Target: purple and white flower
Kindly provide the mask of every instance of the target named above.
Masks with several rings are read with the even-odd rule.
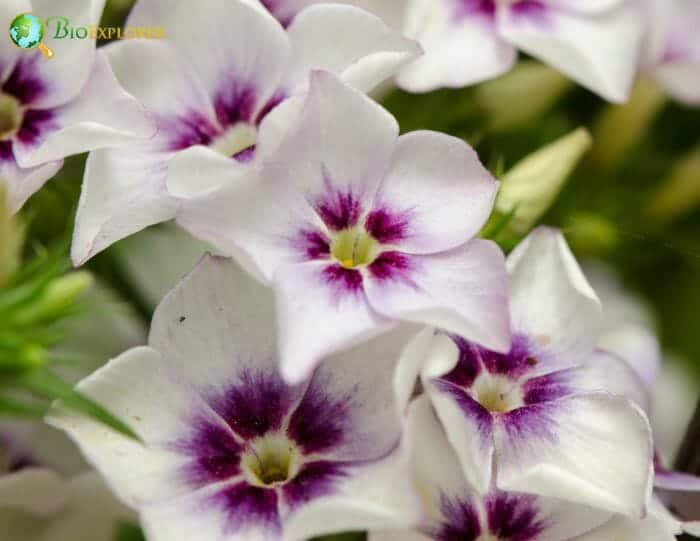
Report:
[[[273,285],[277,294],[282,372],[287,381],[297,382],[307,377],[322,357],[383,332],[403,320],[443,327],[499,350],[507,350],[509,343],[505,267],[501,251],[491,241],[473,240],[491,212],[497,185],[471,148],[459,139],[423,130],[398,137],[399,128],[394,118],[376,103],[326,72],[315,72],[299,128],[257,176],[184,202],[177,221],[191,233],[233,256],[263,281]]]
[[[657,82],[674,98],[689,105],[700,105],[700,39],[697,32],[698,24],[700,24],[700,6],[696,0],[647,0],[649,27],[643,68],[649,76]]]
[[[644,26],[640,3],[634,0],[410,0],[403,29],[407,35],[418,40],[427,53],[404,69],[398,78],[399,85],[410,91],[422,92],[442,87],[461,87],[490,79],[507,72],[515,63],[519,49],[551,65],[566,75],[610,101],[621,102],[627,100],[637,69]]]
[[[47,31],[43,42],[55,52],[53,58],[47,61],[38,50],[23,50],[6,42],[4,36],[0,56],[0,181],[6,186],[11,210],[16,211],[59,170],[65,157],[94,149],[118,145],[134,139],[148,139],[157,131],[153,120],[135,99],[120,87],[104,55],[95,51],[95,41],[88,39],[56,39]],[[0,27],[4,31],[18,14],[32,12],[42,18],[57,15],[55,2],[46,0],[5,0],[0,7]],[[60,4],[60,15],[85,26],[98,24],[105,0],[68,0]]]
[[[407,327],[331,359],[298,386],[287,386],[278,374],[273,292],[246,276],[232,261],[208,256],[162,301],[154,316],[148,347],[132,348],[80,383],[77,387],[131,424],[144,444],[126,438],[85,417],[56,409],[48,421],[69,433],[123,501],[138,510],[149,540],[158,541],[306,539],[329,531],[397,527],[413,521],[418,511],[404,450],[400,443],[402,424],[390,382],[406,338]],[[400,498],[389,498],[390,490],[399,490]]]
[[[88,159],[72,247],[72,260],[78,265],[114,242],[150,225],[174,218],[179,190],[207,190],[223,171],[233,177],[245,173],[274,152],[290,125],[295,122],[295,108],[282,105],[289,97],[306,91],[310,69],[321,68],[333,71],[360,89],[370,89],[419,53],[419,46],[389,28],[378,18],[354,7],[334,5],[313,6],[300,13],[286,30],[255,0],[209,0],[194,10],[188,1],[141,0],[136,4],[127,24],[135,26],[161,25],[168,30],[168,40],[131,40],[104,47],[119,81],[151,110],[159,122],[159,134],[149,142],[131,145],[117,151],[94,152]],[[181,154],[180,163],[187,171],[187,184],[170,194],[166,188],[170,159]]]
[[[459,462],[431,408],[429,400],[424,395],[410,405],[406,438],[410,440],[411,455],[416,485],[423,498],[426,517],[416,530],[370,531],[370,541],[551,541],[578,539],[577,535],[594,528],[608,519],[609,513],[560,500],[516,492],[505,492],[492,487],[485,495],[475,491],[461,475]]]
[[[513,338],[512,347],[506,354],[498,353],[457,336],[440,335],[432,340],[442,345],[442,354],[432,353],[420,369],[423,387],[432,401],[469,482],[483,494],[493,486],[506,491],[519,491],[567,500],[637,518],[644,512],[652,490],[652,444],[648,421],[639,404],[644,402],[643,384],[624,361],[595,348],[601,319],[601,306],[560,233],[541,227],[526,238],[510,255],[507,262],[510,278],[510,306]],[[454,343],[452,368],[445,361],[449,345]],[[411,377],[401,376],[402,386],[412,385]],[[411,363],[403,363],[403,373],[411,373]],[[421,367],[420,358],[412,365]]]

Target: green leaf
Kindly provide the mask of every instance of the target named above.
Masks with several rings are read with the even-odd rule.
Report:
[[[15,417],[41,419],[45,413],[45,408],[37,405],[24,403],[6,398],[0,397],[0,417]]]
[[[114,538],[114,541],[147,541],[140,527],[136,524],[129,522],[123,522],[118,525]]]
[[[347,533],[337,534],[333,535],[325,536],[315,538],[310,541],[364,541],[368,538],[365,532],[349,532]]]
[[[53,374],[45,370],[34,370],[16,378],[15,383],[36,394],[51,400],[61,400],[60,404],[64,407],[87,415],[106,425],[128,437],[140,441],[138,435],[125,423],[116,417],[102,406],[83,394],[75,390],[68,384]]]

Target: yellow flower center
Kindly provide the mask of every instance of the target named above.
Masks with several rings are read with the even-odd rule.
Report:
[[[0,140],[7,140],[14,136],[22,124],[23,114],[21,103],[17,99],[12,96],[4,94],[0,94]]]
[[[356,228],[340,231],[334,238],[331,245],[331,254],[343,267],[351,269],[372,263],[378,254],[378,245],[377,241],[363,230]]]
[[[284,436],[276,435],[267,435],[253,442],[241,460],[242,468],[250,484],[257,486],[267,487],[286,482],[294,478],[298,472],[301,464],[301,456],[293,443]]]
[[[493,413],[503,413],[511,411],[523,405],[522,393],[518,385],[503,377],[486,374],[482,374],[476,380],[472,388],[475,398],[484,408]]]
[[[228,157],[232,157],[245,150],[255,145],[257,140],[257,131],[256,126],[242,122],[239,122],[228,129],[210,144],[210,148]]]

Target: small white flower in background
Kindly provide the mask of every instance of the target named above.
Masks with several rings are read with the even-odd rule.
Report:
[[[518,491],[569,500],[639,519],[645,511],[652,488],[652,444],[648,419],[634,402],[645,403],[644,387],[630,366],[610,354],[594,349],[602,320],[600,302],[585,279],[560,232],[540,227],[525,239],[508,257],[513,344],[508,354],[499,354],[460,337],[441,334],[433,338],[443,351],[429,351],[424,361],[416,354],[414,366],[420,368],[423,387],[430,398],[456,452],[468,481],[483,494],[494,484],[501,490]],[[410,362],[400,364],[402,387],[412,386]],[[444,360],[454,343],[452,369]]]
[[[300,386],[287,386],[278,375],[273,292],[246,276],[233,261],[206,256],[186,279],[163,300],[154,317],[148,347],[131,349],[83,381],[78,388],[131,424],[144,443],[133,442],[85,416],[54,410],[48,421],[68,432],[122,500],[139,511],[149,540],[160,541],[307,539],[327,532],[380,528],[394,528],[413,523],[420,509],[412,488],[405,450],[400,444],[402,425],[391,382],[394,369],[411,328],[403,328],[328,361]]]
[[[460,474],[460,465],[426,397],[420,397],[410,405],[405,437],[410,441],[411,455],[415,481],[424,503],[424,521],[414,530],[370,531],[369,541],[492,541],[563,541],[573,539],[609,519],[610,513],[560,500],[515,492],[504,492],[492,487],[485,495],[475,491]]]
[[[294,122],[294,108],[284,106],[284,101],[307,88],[309,71],[314,68],[329,69],[364,91],[371,89],[420,52],[418,45],[390,29],[379,18],[351,6],[333,5],[312,6],[300,13],[286,31],[257,2],[238,0],[207,0],[194,10],[188,1],[141,0],[136,4],[126,24],[134,26],[160,25],[168,29],[167,40],[129,40],[104,47],[119,81],[154,113],[159,123],[159,133],[153,140],[112,151],[93,152],[88,159],[72,247],[72,260],[78,265],[116,241],[150,225],[174,218],[177,200],[166,188],[170,158],[185,153],[181,163],[190,173],[186,187],[203,191],[212,187],[210,178],[222,178],[211,171],[230,173],[234,177],[248,172],[256,163],[273,154],[284,133]]]
[[[54,39],[48,29],[43,41],[55,52],[53,58],[45,59],[37,49],[23,50],[8,43],[5,35],[0,50],[0,181],[7,186],[9,203],[13,211],[19,210],[26,200],[60,169],[64,157],[98,148],[119,145],[136,138],[147,139],[155,134],[156,127],[152,119],[135,99],[120,87],[104,55],[95,51],[95,41],[90,39]],[[0,8],[0,27],[5,32],[16,15],[31,12],[42,18],[57,15],[55,1],[48,0],[4,0]],[[105,0],[68,0],[60,2],[60,15],[69,18],[73,23],[87,26],[97,24]]]
[[[406,35],[419,40],[426,53],[401,72],[398,78],[399,85],[407,90],[421,92],[443,87],[461,87],[491,79],[510,70],[515,63],[518,49],[553,66],[579,83],[610,101],[621,102],[627,99],[637,70],[643,29],[642,8],[636,0],[409,0],[404,28]]]
[[[315,72],[299,128],[261,173],[244,181],[184,202],[177,222],[227,255],[233,255],[264,281],[273,285],[277,294],[282,373],[289,382],[304,380],[324,355],[346,348],[388,329],[403,320],[440,326],[505,351],[509,343],[504,259],[500,249],[492,242],[474,238],[491,212],[497,184],[472,149],[461,140],[439,133],[424,131],[401,135],[394,117],[376,103],[326,72]]]
[[[8,426],[0,426],[0,536],[5,541],[73,541],[85,538],[89,531],[89,541],[113,541],[120,523],[134,520],[133,513],[117,501],[96,473],[87,471],[65,479],[41,463],[36,451],[47,453],[47,449],[26,446],[27,442],[16,438],[17,430],[8,430]],[[65,453],[67,448],[52,446],[55,453]],[[49,457],[62,462],[61,457]]]
[[[658,83],[674,98],[689,105],[700,105],[700,38],[698,34],[698,25],[700,25],[700,4],[695,0],[646,0],[649,25],[643,68],[648,75]]]

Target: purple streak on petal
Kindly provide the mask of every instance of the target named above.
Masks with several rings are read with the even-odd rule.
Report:
[[[347,476],[346,469],[343,464],[336,462],[322,460],[304,464],[296,476],[282,487],[282,496],[285,502],[292,510],[312,500],[332,494],[336,489],[337,483]]]
[[[523,388],[523,400],[526,405],[530,405],[555,400],[571,394],[574,390],[571,383],[572,370],[563,370],[542,376],[533,378],[524,383]]]
[[[547,527],[546,522],[538,517],[537,497],[529,495],[513,494],[497,492],[486,497],[485,505],[487,514],[487,521],[490,533],[498,539],[513,541],[536,541]]]
[[[318,197],[312,205],[319,216],[329,229],[338,231],[352,227],[356,225],[361,214],[362,210],[359,197],[348,189],[344,190],[335,189],[329,171],[323,167],[324,193]]]
[[[363,283],[363,279],[361,273],[354,269],[348,269],[338,264],[331,264],[324,268],[322,272],[322,277],[326,283],[332,287],[335,294],[339,300],[348,295],[356,295],[364,292]]]
[[[216,126],[204,115],[195,111],[190,111],[174,118],[161,118],[159,122],[161,132],[168,141],[168,149],[174,151],[183,150],[195,145],[208,145],[219,135],[221,130]]]
[[[248,163],[252,161],[255,157],[256,145],[247,148],[239,152],[233,156],[233,159],[241,163]]]
[[[172,446],[175,451],[186,454],[192,459],[185,468],[184,475],[186,482],[191,486],[198,488],[207,484],[232,478],[240,473],[240,456],[243,451],[242,447],[226,429],[206,418],[201,418],[194,421],[194,433],[186,439],[178,442]]]
[[[11,161],[14,163],[15,159],[14,158],[14,154],[12,146],[12,140],[7,140],[5,141],[0,141],[0,165],[3,162],[7,162]]]
[[[483,369],[482,365],[480,352],[481,348],[459,336],[455,335],[450,336],[458,348],[459,354],[458,361],[453,370],[440,379],[451,383],[465,389],[471,388],[474,382]]]
[[[495,0],[456,0],[455,13],[455,18],[459,20],[468,17],[479,16],[483,16],[491,18],[495,17],[496,9],[496,4]]]
[[[58,125],[55,120],[55,113],[51,110],[47,110],[27,109],[24,114],[22,124],[15,137],[25,145],[38,145],[46,132],[58,129]]]
[[[265,104],[257,114],[255,115],[254,122],[256,125],[260,124],[266,115],[274,109],[278,105],[282,102],[288,97],[286,93],[282,90],[278,90]]]
[[[383,208],[373,210],[369,213],[365,221],[365,228],[371,236],[381,243],[386,244],[396,242],[406,238],[410,221],[410,216],[408,212],[400,213],[395,213]]]
[[[253,117],[258,99],[254,90],[236,83],[228,83],[223,86],[214,99],[214,107],[218,121],[222,127],[227,127],[232,126],[240,122],[253,123],[254,119]]]
[[[289,411],[294,401],[295,393],[293,388],[286,385],[277,373],[251,369],[246,369],[240,373],[236,382],[228,388],[223,395],[209,400],[211,406],[230,426],[236,434],[247,439],[263,435],[269,431],[279,429],[283,420]]]
[[[368,267],[370,273],[373,278],[381,282],[386,281],[400,281],[414,289],[418,289],[418,285],[413,281],[412,276],[417,270],[415,259],[408,255],[397,251],[387,251],[379,254],[377,257]]]
[[[553,444],[557,442],[555,413],[558,408],[565,407],[559,402],[545,402],[537,404],[524,406],[506,413],[499,414],[499,421],[503,425],[512,445],[517,445],[517,442],[527,440],[531,438],[543,439]]]
[[[311,230],[301,230],[293,243],[295,248],[302,253],[305,260],[327,259],[330,255],[330,241],[323,232]]]
[[[540,26],[548,26],[551,22],[547,6],[541,0],[521,0],[518,2],[514,3],[509,6],[510,16],[520,21],[527,21]]]
[[[47,86],[37,74],[36,63],[43,60],[40,54],[25,56],[18,60],[13,70],[5,82],[2,86],[2,93],[11,95],[18,99],[24,105],[30,105],[38,99],[46,95],[48,90]]]
[[[478,374],[476,366],[483,366],[489,373],[505,376],[511,379],[516,380],[537,366],[538,361],[531,353],[530,341],[526,336],[515,334],[512,339],[511,350],[505,354],[495,352],[460,338],[453,338],[460,351],[460,361],[455,369],[465,371],[461,376],[465,382],[461,384],[469,387],[474,380],[469,381],[468,374],[472,372],[475,378]],[[454,377],[461,377],[458,373]]]
[[[222,510],[226,516],[226,524],[223,531],[227,537],[251,529],[266,530],[272,533],[278,533],[281,529],[281,523],[278,508],[278,497],[275,490],[252,486],[245,482],[241,482],[217,492],[205,501],[207,506],[212,505]],[[276,535],[269,538],[277,538]]]
[[[5,455],[6,463],[5,465],[7,469],[4,473],[0,469],[0,474],[5,473],[13,473],[29,467],[41,466],[40,462],[35,457],[31,455],[28,448],[27,448],[11,434],[0,434],[0,456]]]
[[[347,439],[351,435],[351,411],[352,395],[333,396],[328,392],[329,382],[320,376],[318,371],[313,375],[305,394],[295,411],[291,416],[287,431],[288,436],[297,443],[305,453],[318,453],[327,452],[346,443]]]
[[[655,487],[659,489],[671,491],[690,492],[700,492],[700,477],[694,475],[676,471],[666,468],[663,463],[660,456],[655,451],[654,456],[654,469],[655,473],[654,482]]]
[[[469,419],[475,423],[478,430],[484,446],[491,444],[493,433],[493,415],[478,402],[471,397],[467,391],[449,382],[442,379],[436,379],[435,384],[438,390],[449,395],[460,409],[465,417]]]
[[[476,541],[480,536],[482,532],[478,511],[471,501],[465,499],[451,498],[444,494],[441,494],[439,507],[443,518],[438,526],[428,533],[431,537],[437,541]]]
[[[294,17],[295,16],[284,16],[279,10],[280,4],[280,0],[261,0],[262,5],[286,28],[290,25]]]

